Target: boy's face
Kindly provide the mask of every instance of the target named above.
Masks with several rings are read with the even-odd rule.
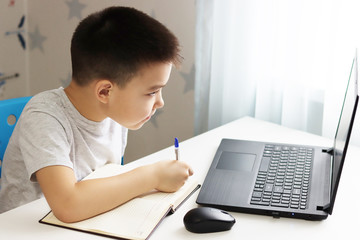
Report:
[[[109,117],[123,126],[129,129],[134,130],[141,128],[144,123],[148,121],[158,108],[161,108],[165,105],[162,97],[162,88],[167,84],[170,74],[172,65],[169,63],[155,63],[141,69],[138,74],[129,81],[126,86],[121,88],[117,86],[115,86],[110,98],[108,112],[108,117]]]

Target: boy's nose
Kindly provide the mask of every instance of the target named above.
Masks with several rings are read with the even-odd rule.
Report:
[[[164,106],[164,101],[162,97],[162,94],[161,89],[157,95],[156,100],[156,101],[154,105],[155,110],[156,109],[161,108]]]
[[[159,96],[155,104],[155,108],[158,108],[156,109],[161,108],[164,106],[164,101],[160,93]]]

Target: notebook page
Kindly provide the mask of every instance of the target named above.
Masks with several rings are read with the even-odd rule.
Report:
[[[173,193],[169,193],[161,192],[154,190],[147,194],[143,194],[137,198],[141,198],[146,199],[164,204],[166,203],[171,205],[174,209],[195,189],[198,184],[198,183],[197,179],[193,178],[189,178],[185,183],[180,189]],[[155,193],[157,194],[152,194]]]
[[[169,193],[161,192],[154,190],[149,193],[143,194],[137,198],[142,198],[155,201],[164,203],[165,202],[169,203],[176,208],[184,199],[187,196],[193,191],[198,184],[198,180],[191,176],[186,182],[184,186],[174,193]],[[130,170],[124,165],[112,164],[108,164],[98,169],[94,172],[87,176],[85,179],[90,179],[106,177],[113,176],[117,174],[125,173]]]
[[[110,211],[92,218],[80,222],[67,224],[60,221],[51,213],[43,220],[46,222],[50,222],[61,226],[78,229],[86,231],[91,231],[124,238],[129,238],[144,239],[149,235],[166,213],[168,209],[165,209],[163,204],[159,203],[154,204],[154,202],[145,199],[137,198],[126,203],[121,206]]]

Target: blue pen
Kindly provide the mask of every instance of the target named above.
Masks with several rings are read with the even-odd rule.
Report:
[[[175,138],[174,144],[175,150],[176,160],[179,160],[179,143],[178,138]]]

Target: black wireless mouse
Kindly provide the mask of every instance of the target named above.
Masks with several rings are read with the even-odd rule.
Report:
[[[235,223],[235,218],[225,211],[214,208],[206,207],[201,207],[199,208],[195,208],[187,212],[183,219],[185,227],[188,231],[196,233],[206,233],[223,231],[230,230]]]

